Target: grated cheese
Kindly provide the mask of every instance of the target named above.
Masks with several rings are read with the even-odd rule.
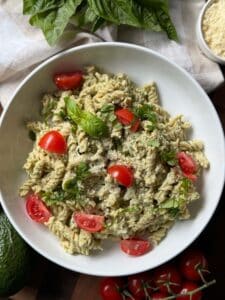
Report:
[[[225,0],[216,0],[206,11],[203,18],[202,27],[203,35],[206,42],[213,52],[217,55],[223,57],[225,57]]]

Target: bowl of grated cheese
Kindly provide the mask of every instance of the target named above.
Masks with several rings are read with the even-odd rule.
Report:
[[[205,4],[200,13],[197,24],[196,30],[197,40],[200,50],[210,59],[220,64],[225,64],[225,18],[224,14],[225,8],[225,0],[210,0]]]

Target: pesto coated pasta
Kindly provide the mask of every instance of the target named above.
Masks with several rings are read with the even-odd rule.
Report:
[[[102,249],[101,241],[105,239],[122,240],[136,238],[146,239],[152,246],[158,244],[177,220],[184,220],[190,218],[188,206],[192,201],[198,200],[200,196],[196,188],[195,181],[201,174],[203,168],[208,168],[209,163],[203,151],[204,145],[200,140],[188,140],[187,135],[191,125],[185,121],[182,115],[172,117],[160,106],[156,83],[151,83],[143,87],[138,87],[124,74],[106,74],[91,66],[86,68],[82,86],[76,90],[62,91],[45,95],[42,101],[42,121],[28,122],[27,126],[35,138],[33,149],[29,154],[24,167],[28,177],[20,189],[20,196],[24,197],[31,193],[38,195],[50,212],[50,217],[43,223],[59,240],[61,244],[68,253],[89,255],[93,250]],[[52,131],[60,133],[65,142],[66,151],[62,153],[57,153],[41,147],[40,141],[47,134]],[[80,225],[77,216],[83,214],[97,216],[101,222],[101,226],[95,230],[88,229]],[[123,169],[127,176],[122,178],[118,175],[118,171]],[[110,171],[116,168],[117,172]]]

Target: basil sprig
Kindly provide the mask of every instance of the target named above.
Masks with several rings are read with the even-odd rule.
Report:
[[[87,111],[83,110],[76,104],[74,100],[68,97],[67,97],[63,100],[65,100],[66,108],[66,112],[70,120],[74,122],[79,126],[90,136],[94,138],[99,138],[104,137],[108,135],[108,128],[104,121],[95,115]]]
[[[114,24],[118,25],[122,24],[154,31],[165,31],[167,35],[170,39],[177,40],[177,33],[170,17],[169,11],[168,0],[48,0],[23,0],[23,14],[31,16],[29,21],[31,25],[40,28],[43,32],[48,43],[52,46],[59,42],[61,37],[67,38],[71,36],[71,38],[75,36],[71,32],[72,28],[74,32],[86,30],[95,32],[99,28],[107,24]]]

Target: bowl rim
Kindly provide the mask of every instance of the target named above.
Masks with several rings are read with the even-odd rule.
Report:
[[[199,47],[202,51],[209,59],[221,64],[225,64],[225,58],[214,53],[205,40],[203,33],[202,24],[204,16],[206,11],[215,1],[216,0],[210,0],[205,3],[200,12],[197,22],[196,30],[197,40]]]
[[[4,106],[3,112],[0,118],[0,128],[10,105],[19,91],[27,81],[29,81],[32,77],[36,73],[45,66],[63,56],[71,53],[85,49],[105,47],[105,48],[116,47],[120,47],[127,48],[144,52],[151,55],[156,56],[165,62],[171,65],[177,69],[186,76],[187,76],[192,83],[199,91],[205,98],[213,113],[214,117],[218,124],[220,130],[221,140],[223,143],[223,156],[225,156],[225,141],[223,128],[219,117],[214,106],[211,101],[207,94],[196,80],[184,69],[175,63],[171,61],[162,55],[152,50],[142,46],[127,43],[117,42],[96,42],[98,43],[93,43],[74,47],[61,52],[45,60],[27,75],[18,86],[5,107]],[[5,213],[9,219],[13,226],[21,237],[25,240],[28,245],[41,255],[46,258],[50,261],[62,267],[75,272],[79,272],[83,274],[98,276],[108,276],[100,271],[98,271],[84,270],[77,265],[75,270],[72,265],[71,266],[66,266],[60,262],[55,258],[51,256],[46,252],[42,250],[42,248],[34,243],[30,242],[29,238],[18,228],[17,224],[14,219],[10,212],[7,208],[3,199],[2,193],[0,188],[0,203]],[[204,223],[199,231],[193,235],[192,239],[181,248],[172,255],[168,257],[162,262],[156,264],[154,268],[155,268],[169,261],[180,254],[182,252],[194,242],[207,226],[219,204],[224,186],[225,178],[225,170],[224,168],[222,182],[218,196],[217,202],[214,208],[210,213],[206,222]],[[135,274],[137,271],[128,272],[121,270],[120,274],[110,275],[111,276],[125,276]],[[143,272],[149,270],[148,266],[140,268],[139,272]]]

